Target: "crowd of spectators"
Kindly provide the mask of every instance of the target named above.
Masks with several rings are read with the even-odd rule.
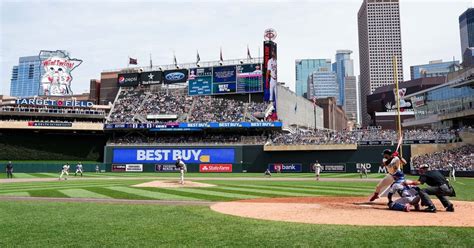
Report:
[[[313,130],[302,129],[296,128],[293,132],[285,133],[276,133],[272,138],[271,145],[308,145],[331,144],[356,144],[360,141],[388,141],[393,143],[397,143],[398,137],[396,130],[367,129],[363,129],[352,131]],[[404,130],[403,135],[404,140],[447,140],[449,141],[457,138],[456,131],[452,130],[427,130],[418,129],[414,130]]]
[[[245,105],[243,102],[230,99],[217,98],[213,98],[209,96],[203,96],[199,97],[195,97],[195,101],[193,109],[191,114],[189,117],[188,122],[237,122],[244,121],[244,115]]]
[[[454,167],[456,171],[473,171],[474,169],[473,161],[474,157],[474,145],[466,145],[461,147],[450,150],[446,150],[429,154],[419,156],[412,158],[412,163],[415,169],[422,164],[428,164],[431,169],[447,171],[449,170],[448,164],[450,164]]]
[[[189,103],[193,101],[192,97],[174,92],[167,93],[163,91],[153,93],[148,93],[146,98],[141,106],[136,112],[146,118],[147,115],[176,115],[179,117],[188,112],[191,106]]]
[[[198,133],[200,134],[176,135],[168,135],[152,137],[152,136],[135,135],[131,135],[120,137],[113,138],[109,140],[109,144],[119,145],[138,144],[207,144],[264,144],[267,139],[267,135],[253,135],[231,134],[210,134]]]
[[[109,122],[114,123],[134,123],[134,117],[137,112],[137,110],[141,105],[145,97],[144,91],[138,88],[130,88],[128,89],[122,89],[117,99],[113,109],[109,117]]]
[[[108,119],[108,123],[121,123],[154,122],[182,121],[183,122],[231,122],[254,121],[264,120],[265,111],[268,105],[267,103],[257,103],[253,102],[249,103],[237,100],[206,96],[196,96],[192,97],[182,92],[174,90],[150,92],[138,87],[136,88],[122,89],[116,101]],[[146,120],[148,115],[176,115],[176,119],[171,120],[155,119]]]

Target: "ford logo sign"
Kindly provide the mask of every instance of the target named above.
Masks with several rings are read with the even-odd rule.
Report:
[[[181,80],[185,78],[185,74],[181,72],[172,72],[174,73],[170,73],[165,76],[165,79],[169,81],[177,81]]]

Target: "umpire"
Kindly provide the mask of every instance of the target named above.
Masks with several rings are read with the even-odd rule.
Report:
[[[431,212],[435,213],[437,209],[436,208],[428,195],[436,195],[448,212],[454,212],[454,208],[452,203],[448,200],[447,196],[456,196],[454,189],[440,172],[436,170],[429,170],[429,165],[423,163],[419,168],[420,178],[416,181],[406,182],[405,185],[418,185],[426,183],[428,187],[420,190],[421,205],[428,207],[424,210],[427,212]]]
[[[11,161],[9,161],[5,168],[6,170],[7,178],[8,178],[12,179],[13,177],[13,166]]]

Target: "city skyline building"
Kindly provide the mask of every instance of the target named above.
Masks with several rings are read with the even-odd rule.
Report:
[[[366,97],[372,93],[376,88],[394,83],[393,57],[396,57],[398,70],[397,78],[399,82],[403,82],[403,65],[401,36],[400,17],[399,0],[386,0],[382,1],[376,0],[364,0],[358,12],[359,57],[360,73],[360,90],[362,123],[365,127],[370,121],[370,117],[367,113],[367,101]]]

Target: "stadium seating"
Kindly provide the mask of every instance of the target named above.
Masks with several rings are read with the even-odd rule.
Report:
[[[192,97],[181,91],[176,90],[162,91],[147,91],[138,87],[121,90],[118,97],[108,118],[107,123],[150,123],[176,121],[185,122],[223,122],[262,121],[266,118],[264,112],[268,105],[265,103],[250,103],[229,99],[206,96],[198,96]],[[162,118],[151,119],[146,117],[153,115],[170,116],[176,116],[176,118],[166,120]]]

